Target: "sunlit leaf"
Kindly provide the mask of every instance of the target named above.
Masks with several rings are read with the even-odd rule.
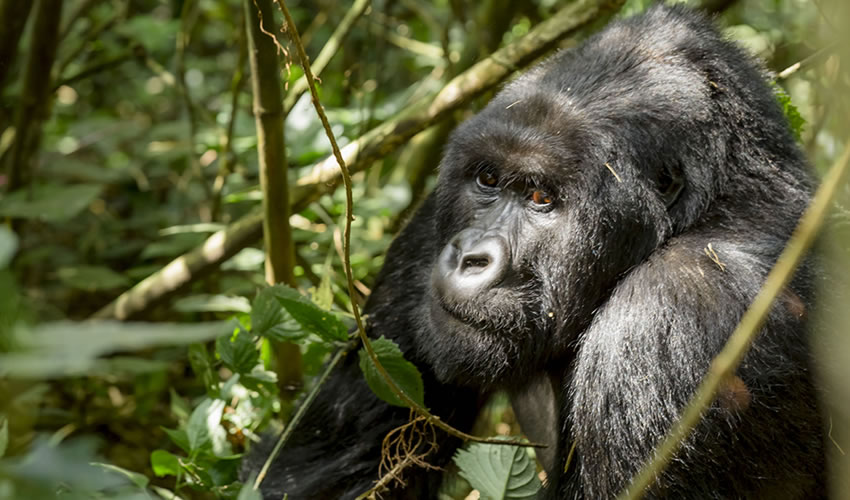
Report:
[[[152,468],[154,473],[157,477],[174,476],[178,475],[180,470],[179,458],[166,450],[158,449],[152,452],[150,458]]]

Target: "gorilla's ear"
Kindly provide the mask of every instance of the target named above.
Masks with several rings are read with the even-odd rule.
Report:
[[[656,183],[656,187],[668,210],[677,201],[684,188],[684,180],[680,166],[676,165],[672,166],[665,165],[660,171]]]

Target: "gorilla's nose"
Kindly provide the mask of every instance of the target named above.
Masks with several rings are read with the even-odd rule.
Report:
[[[438,259],[435,279],[438,290],[447,295],[460,299],[469,299],[499,284],[505,276],[510,266],[510,254],[507,243],[504,238],[498,235],[488,235],[479,230],[469,229],[463,231],[450,241],[442,251]]]

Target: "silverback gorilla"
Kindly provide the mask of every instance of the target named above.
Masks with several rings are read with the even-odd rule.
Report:
[[[391,247],[367,306],[369,335],[391,337],[424,374],[426,405],[452,425],[468,431],[483,401],[494,389],[508,390],[525,434],[549,446],[538,455],[549,477],[542,497],[609,499],[626,486],[674,422],[762,284],[810,199],[814,183],[780,108],[759,67],[743,51],[722,38],[705,16],[682,8],[655,7],[644,15],[613,23],[577,48],[559,53],[508,84],[484,110],[458,127],[447,146],[436,187]],[[648,496],[675,498],[815,498],[825,496],[823,431],[811,375],[806,322],[818,274],[812,259],[802,267],[774,307],[749,354]],[[359,372],[356,356],[349,356],[326,386],[261,486],[266,499],[351,498],[369,489],[377,477],[382,437],[408,420],[408,410],[387,405],[373,396]],[[440,472],[407,470],[407,488],[384,493],[383,498],[436,498]],[[444,435],[430,463],[444,465],[460,443]],[[257,470],[268,452],[268,442],[246,459],[246,474]],[[566,458],[574,444],[574,455],[565,471]]]

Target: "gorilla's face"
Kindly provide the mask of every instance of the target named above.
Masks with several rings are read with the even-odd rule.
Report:
[[[614,146],[618,140],[564,109],[562,97],[547,91],[529,94],[527,86],[514,84],[454,133],[443,161],[436,193],[437,212],[434,217],[439,249],[433,264],[427,310],[431,335],[422,339],[431,345],[423,349],[441,380],[480,386],[523,381],[532,372],[569,353],[570,345],[591,320],[594,310],[603,302],[620,276],[642,261],[671,234],[671,220],[667,210],[677,201],[683,182],[674,170],[663,168],[647,176],[645,166],[637,166]]]

